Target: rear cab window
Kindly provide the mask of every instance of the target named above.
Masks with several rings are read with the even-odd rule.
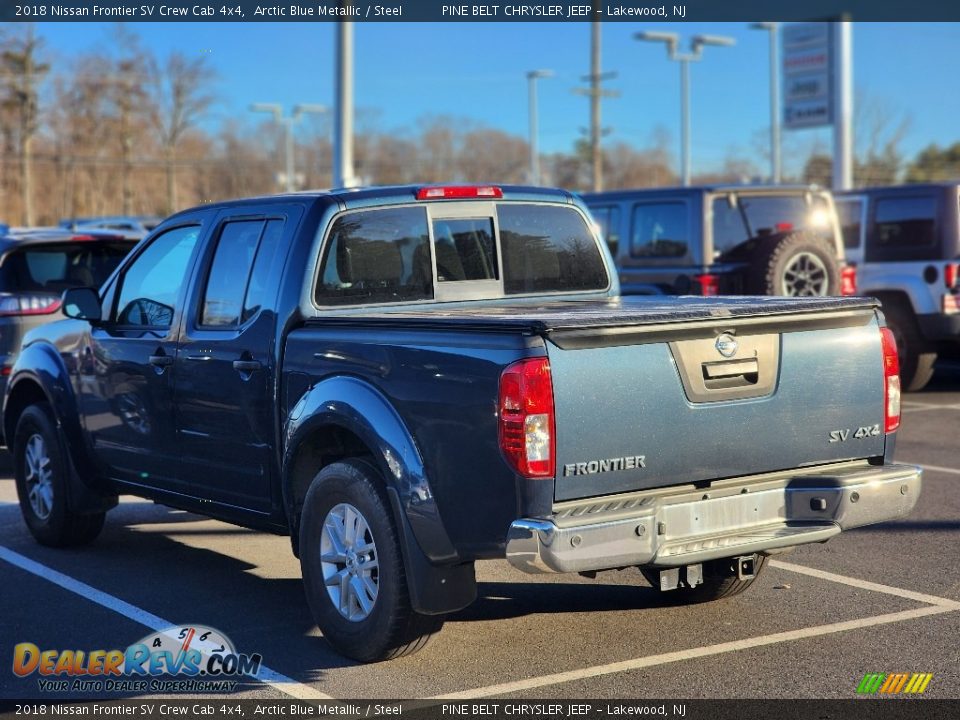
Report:
[[[58,295],[67,288],[84,286],[98,287],[102,285],[134,245],[128,242],[70,241],[61,243],[43,243],[29,244],[9,251],[0,262],[0,292],[23,293],[53,293]]]
[[[333,306],[486,299],[533,294],[606,291],[610,283],[603,255],[586,217],[570,206],[512,202],[438,202],[348,211],[336,218],[325,240],[314,299],[318,306]]]

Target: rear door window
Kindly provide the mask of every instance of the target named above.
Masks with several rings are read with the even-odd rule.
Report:
[[[630,249],[631,256],[637,258],[682,258],[687,256],[690,237],[690,215],[687,203],[678,201],[673,202],[641,203],[634,206],[632,215]]]
[[[243,305],[251,272],[265,224],[264,220],[227,222],[222,228],[207,281],[200,316],[200,325],[210,327],[235,327],[240,324]]]

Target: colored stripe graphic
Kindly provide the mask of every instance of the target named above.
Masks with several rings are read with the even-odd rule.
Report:
[[[923,694],[933,677],[932,673],[866,673],[855,691],[859,694]]]

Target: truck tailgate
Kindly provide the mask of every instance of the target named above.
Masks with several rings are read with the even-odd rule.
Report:
[[[669,320],[601,327],[570,326],[545,332],[555,397],[557,469],[555,499],[562,501],[883,455],[885,446],[882,353],[877,319],[870,301],[836,302],[828,299],[789,303],[795,312],[783,315],[784,300],[751,297],[751,302],[715,303],[712,315],[678,312]]]

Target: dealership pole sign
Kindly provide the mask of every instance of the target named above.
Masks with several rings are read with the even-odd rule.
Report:
[[[808,128],[830,125],[834,122],[833,94],[833,35],[830,31],[830,24],[825,22],[785,24],[782,31],[784,90],[783,119],[785,127],[789,129]]]

